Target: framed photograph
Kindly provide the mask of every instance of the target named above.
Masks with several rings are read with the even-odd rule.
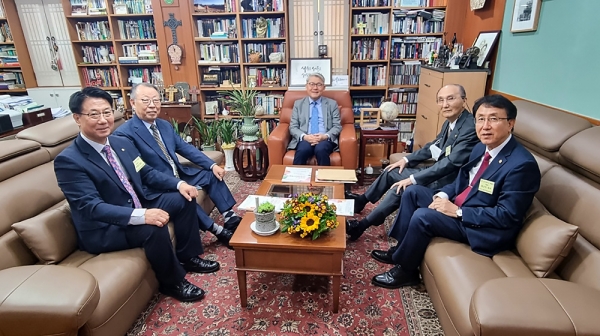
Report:
[[[305,87],[308,76],[312,73],[319,73],[323,75],[325,79],[325,86],[331,86],[332,80],[332,58],[290,58],[289,75],[289,87]]]
[[[480,51],[479,52],[477,62],[477,66],[482,67],[485,63],[485,62],[489,60],[491,53],[495,46],[499,37],[501,30],[495,31],[488,31],[480,32],[478,36],[473,45],[474,47],[478,47]]]
[[[513,10],[511,28],[511,32],[523,32],[536,31],[537,29],[540,12],[541,0],[514,0],[514,6]]]

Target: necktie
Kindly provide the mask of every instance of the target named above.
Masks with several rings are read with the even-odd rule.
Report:
[[[105,153],[109,163],[119,178],[125,188],[131,196],[133,200],[134,204],[136,208],[142,208],[140,201],[123,171],[117,163],[115,158],[112,153],[110,146],[106,145],[102,150],[103,153]]]
[[[178,178],[179,178],[179,176],[176,168],[174,162],[168,152],[158,132],[158,130],[155,124],[152,124],[150,127],[151,130],[154,138],[158,144],[161,150],[167,159],[173,170],[174,176]]]
[[[311,103],[312,107],[311,109],[310,126],[310,134],[317,134],[319,133],[319,129],[318,110],[316,101]]]
[[[489,165],[490,157],[491,159],[490,153],[486,152],[483,158],[482,163],[477,172],[475,176],[469,185],[455,198],[454,203],[459,207],[461,207],[466,199],[469,193],[472,188],[472,185],[475,185]]]

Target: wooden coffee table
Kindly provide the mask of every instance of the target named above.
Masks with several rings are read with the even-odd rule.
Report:
[[[283,234],[279,232],[270,236],[261,236],[256,234],[250,229],[250,225],[255,219],[253,212],[247,211],[229,243],[235,249],[236,265],[242,307],[247,307],[247,294],[246,271],[318,275],[333,276],[333,312],[337,313],[339,309],[340,279],[343,274],[343,264],[342,260],[346,245],[345,217],[338,215],[339,226],[332,231],[323,235],[314,241],[309,238],[302,239],[297,235]],[[286,166],[274,165],[270,169],[265,179],[258,188],[257,195],[266,195],[273,185],[282,185],[309,186],[309,184],[300,184],[280,183]],[[339,199],[344,198],[344,185],[337,183],[312,183],[313,186],[323,186],[332,189],[333,198]],[[313,182],[315,172],[313,168]]]

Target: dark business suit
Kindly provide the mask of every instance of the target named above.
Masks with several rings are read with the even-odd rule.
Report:
[[[457,120],[453,130],[449,131],[450,122],[446,120],[442,126],[441,131],[434,140],[428,143],[421,149],[407,156],[408,163],[400,174],[398,168],[383,172],[368,189],[364,195],[369,202],[375,203],[385,194],[384,198],[376,208],[370,213],[366,217],[371,225],[381,225],[387,217],[399,208],[403,191],[396,193],[396,189],[390,190],[391,186],[397,182],[413,176],[418,185],[426,186],[432,189],[436,189],[452,182],[457,175],[460,168],[467,162],[473,148],[479,141],[476,134],[473,115],[465,110],[461,114]],[[432,158],[430,147],[434,144],[442,150],[437,162],[432,165],[425,167],[415,167],[419,164]],[[446,147],[450,147],[450,155],[446,155]]]
[[[183,140],[174,130],[171,124],[161,119],[156,119],[155,123],[166,148],[176,167],[180,178],[193,186],[199,186],[206,190],[210,198],[221,213],[231,209],[236,202],[224,181],[218,180],[210,168],[215,163],[203,153]],[[113,135],[123,136],[131,140],[140,152],[143,160],[152,167],[166,174],[173,175],[173,169],[151,133],[141,119],[134,115],[132,119],[123,124],[115,131]],[[200,223],[200,228],[205,231],[210,229],[214,222],[198,204],[196,210]],[[179,162],[176,153],[187,159],[203,169],[185,166]]]
[[[409,186],[404,194],[398,215],[389,235],[398,240],[398,247],[392,256],[393,260],[408,272],[416,270],[423,258],[426,249],[432,237],[443,237],[470,245],[474,252],[490,257],[502,251],[513,247],[516,238],[522,227],[524,217],[533,200],[534,195],[539,189],[541,176],[537,163],[530,153],[512,137],[490,164],[481,177],[473,186],[462,206],[462,220],[445,215],[428,207],[432,202],[433,190],[420,186]],[[469,171],[480,162],[486,151],[486,146],[480,143],[474,148],[469,161],[460,171],[454,182],[440,189],[453,201],[469,184]],[[482,178],[495,184],[491,194],[478,190]]]
[[[93,254],[143,247],[159,282],[170,285],[180,283],[186,274],[180,262],[202,254],[203,250],[197,228],[197,221],[194,202],[189,202],[178,192],[158,192],[162,191],[177,191],[177,185],[180,180],[159,172],[147,164],[136,172],[134,162],[140,155],[137,149],[126,139],[110,136],[109,140],[113,155],[117,156],[143,208],[159,208],[169,213],[170,219],[174,223],[177,248],[174,255],[167,226],[160,227],[152,225],[128,225],[134,207],[132,198],[113,169],[96,150],[89,145],[80,135],[75,141],[55,158],[54,167],[59,186],[70,205],[73,223],[77,231],[79,248]]]

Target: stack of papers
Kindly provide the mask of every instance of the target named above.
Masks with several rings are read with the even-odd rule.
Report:
[[[283,175],[282,182],[289,183],[310,183],[312,175],[312,168],[304,168],[290,167],[286,167]]]
[[[357,181],[356,173],[354,170],[346,169],[320,169],[316,171],[315,182],[325,182],[348,183],[356,183]]]

